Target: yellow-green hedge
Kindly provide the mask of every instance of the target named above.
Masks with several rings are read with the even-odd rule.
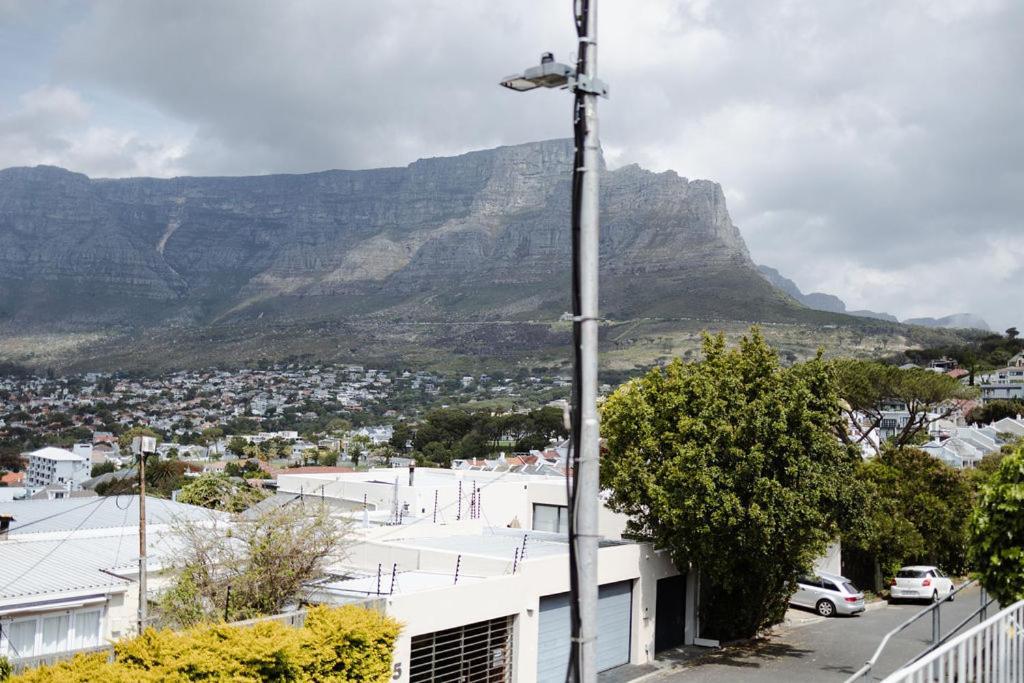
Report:
[[[223,624],[203,625],[181,632],[147,629],[140,637],[115,643],[115,660],[108,663],[106,654],[84,655],[50,666],[38,668],[13,679],[11,683],[101,681],[105,683],[212,681],[277,681],[316,682],[323,681],[381,683],[390,680],[393,648],[400,629],[399,623],[378,613],[354,606],[337,608],[315,607],[309,610],[304,628],[297,629],[275,622],[262,622],[245,628]]]

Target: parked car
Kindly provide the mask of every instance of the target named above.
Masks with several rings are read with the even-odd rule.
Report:
[[[820,572],[816,574],[797,577],[797,589],[790,599],[790,604],[814,609],[821,616],[830,617],[838,614],[851,615],[865,611],[864,595],[846,578],[839,575]]]
[[[935,602],[948,597],[954,590],[953,581],[936,567],[932,566],[907,566],[902,568],[897,572],[890,585],[890,602],[903,599],[908,600],[925,600]]]

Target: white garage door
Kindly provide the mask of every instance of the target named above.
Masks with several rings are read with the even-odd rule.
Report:
[[[604,585],[599,588],[597,643],[598,670],[603,671],[629,662],[632,590],[632,581]],[[541,597],[540,604],[538,647],[538,683],[562,683],[565,679],[570,649],[570,620],[569,593]]]

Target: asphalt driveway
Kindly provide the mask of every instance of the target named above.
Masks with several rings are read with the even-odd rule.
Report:
[[[691,661],[675,663],[663,660],[658,666],[671,668],[644,678],[644,683],[743,683],[747,681],[790,683],[843,681],[867,660],[886,633],[926,606],[919,604],[882,604],[856,617],[824,619],[803,610],[791,610],[789,624],[780,628],[775,636],[745,645],[713,652]],[[879,681],[927,647],[931,639],[931,616],[926,616],[892,639],[879,661],[871,680]],[[979,589],[973,587],[960,594],[954,602],[943,604],[941,619],[944,634],[979,606]]]

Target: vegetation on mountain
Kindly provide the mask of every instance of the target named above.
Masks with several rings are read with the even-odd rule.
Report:
[[[922,348],[908,350],[888,360],[898,364],[908,362],[924,366],[933,360],[946,357],[956,360],[960,366],[968,371],[970,384],[974,384],[976,375],[1006,366],[1011,358],[1024,350],[1024,339],[1020,338],[1016,327],[1007,328],[1005,335],[993,334],[978,335],[965,341],[935,345],[927,345]]]
[[[821,358],[783,368],[776,354],[755,327],[737,348],[727,349],[723,336],[705,337],[702,360],[687,364],[678,360],[619,387],[604,403],[602,432],[608,441],[602,461],[602,485],[610,490],[609,506],[630,516],[629,532],[668,550],[678,567],[700,566],[702,586],[702,633],[725,639],[750,636],[783,618],[796,574],[809,570],[813,560],[858,516],[863,493],[854,475],[857,457],[833,436],[842,418],[829,364]]]
[[[977,406],[969,411],[965,417],[966,421],[970,424],[986,425],[1005,418],[1014,418],[1020,415],[1024,415],[1024,400],[1018,399],[988,401],[983,405]]]
[[[224,624],[202,624],[182,632],[148,629],[138,637],[115,642],[113,661],[108,661],[108,654],[79,655],[70,660],[34,669],[13,679],[18,683],[84,683],[94,681],[114,683],[154,683],[158,681],[235,681],[257,683],[265,681],[292,681],[298,683],[340,682],[384,683],[391,679],[393,650],[400,630],[399,622],[376,612],[353,605],[338,608],[316,607],[308,609],[304,626],[297,629],[272,620],[248,626],[235,626]]]
[[[947,418],[959,409],[954,400],[976,397],[976,390],[964,386],[949,376],[919,368],[904,369],[880,362],[850,359],[838,359],[833,362],[837,391],[841,399],[841,407],[848,420],[836,424],[836,435],[847,444],[860,446],[867,443],[879,453],[882,445],[876,445],[869,437],[881,424],[890,406],[898,406],[910,413],[907,422],[890,440],[890,445],[899,448],[915,443],[915,439],[936,421]]]
[[[1003,605],[1008,605],[1024,598],[1024,445],[1018,445],[1015,451],[1002,459],[996,472],[983,487],[970,522],[970,556],[974,569],[987,591]]]

